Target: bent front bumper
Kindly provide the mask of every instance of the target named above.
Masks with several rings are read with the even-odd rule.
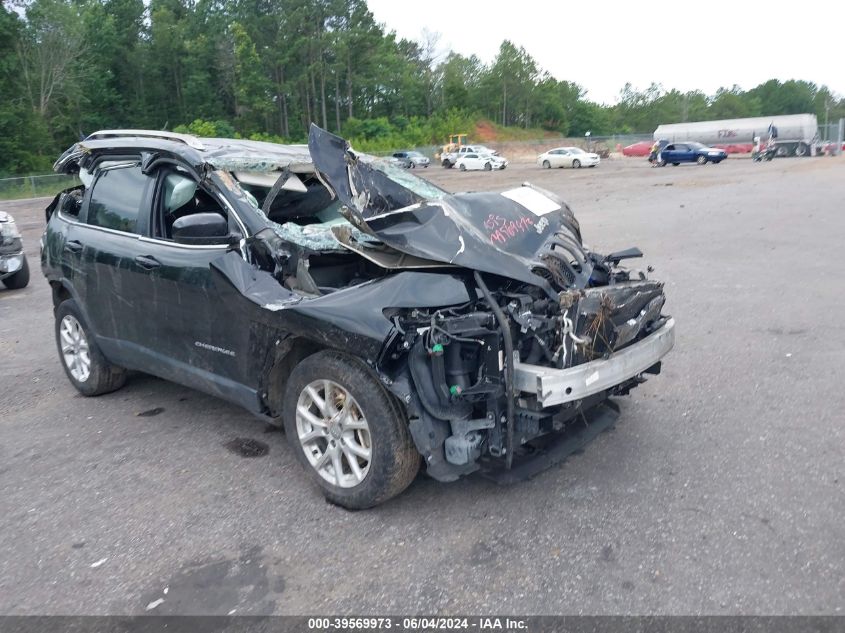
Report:
[[[610,358],[597,360],[581,364],[567,369],[558,369],[521,363],[514,363],[514,382],[515,388],[525,393],[536,395],[537,399],[541,406],[548,407],[578,400],[620,384],[640,374],[663,358],[674,346],[674,319],[670,318],[662,327],[644,339],[613,354]]]

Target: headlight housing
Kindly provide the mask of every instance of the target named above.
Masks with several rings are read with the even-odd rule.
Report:
[[[21,237],[21,236],[13,217],[6,213],[0,213],[0,239],[3,241],[10,240]]]

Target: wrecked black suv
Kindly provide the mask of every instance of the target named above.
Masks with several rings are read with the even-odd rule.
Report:
[[[477,470],[503,481],[524,478],[564,456],[613,423],[619,410],[609,397],[624,394],[658,369],[674,340],[674,321],[660,313],[665,301],[662,284],[619,266],[623,259],[642,256],[637,249],[602,256],[585,248],[574,214],[554,194],[527,185],[499,193],[450,194],[386,161],[355,153],[344,140],[312,126],[308,147],[132,130],[102,131],[69,148],[54,165],[57,171],[78,174],[83,185],[62,192],[49,204],[41,268],[52,287],[59,354],[70,382],[84,395],[99,395],[120,388],[129,369],[143,371],[232,401],[267,420],[282,421],[295,454],[329,500],[350,508],[367,508],[400,493],[416,475],[422,461],[429,476],[446,482]]]

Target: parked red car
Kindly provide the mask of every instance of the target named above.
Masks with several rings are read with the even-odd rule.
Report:
[[[641,141],[625,147],[623,148],[622,152],[624,156],[641,157],[648,156],[654,141]]]
[[[822,153],[827,154],[832,154],[836,147],[836,142],[828,141],[822,147]],[[845,143],[844,141],[841,148],[844,153],[845,151]]]

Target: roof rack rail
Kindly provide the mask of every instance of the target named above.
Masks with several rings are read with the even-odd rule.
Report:
[[[101,130],[88,135],[85,140],[92,140],[113,137],[135,137],[156,138],[182,142],[191,147],[198,150],[205,150],[205,147],[198,138],[192,135],[163,131],[132,129],[115,129],[113,130]]]

